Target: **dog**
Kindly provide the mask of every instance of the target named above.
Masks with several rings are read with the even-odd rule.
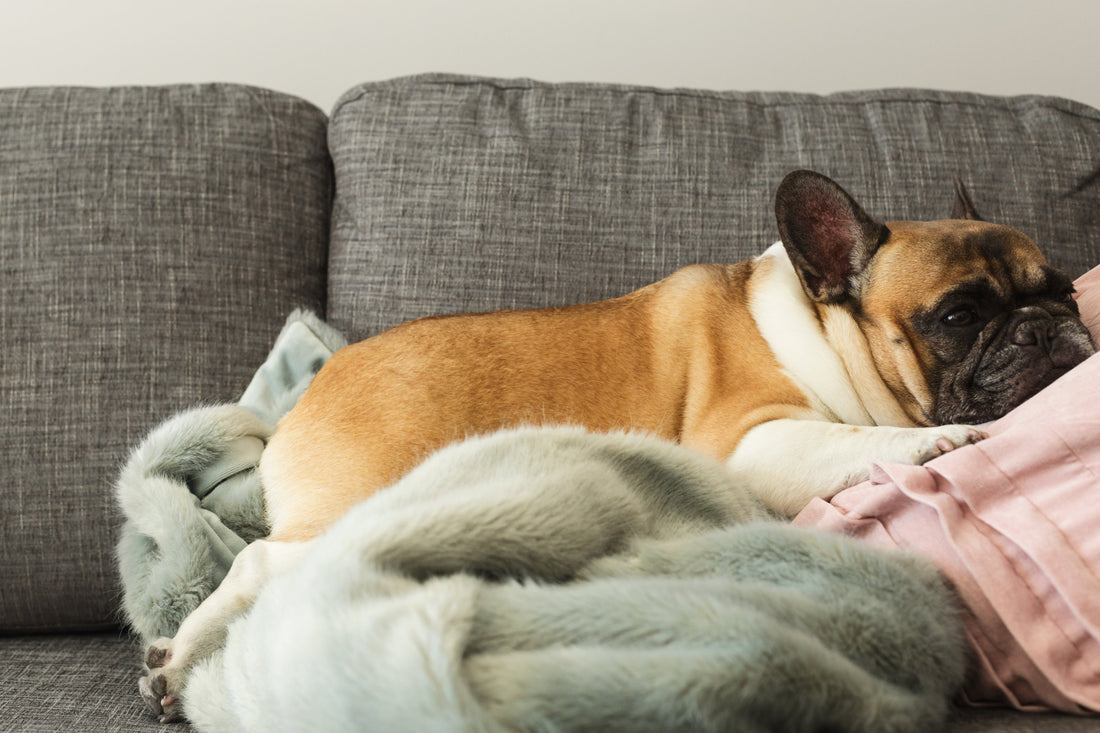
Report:
[[[866,477],[872,460],[918,463],[982,437],[971,425],[999,417],[1088,356],[1094,347],[1077,314],[1070,278],[1049,266],[1035,244],[1020,231],[982,221],[960,183],[951,220],[877,223],[837,183],[812,171],[790,173],[776,190],[776,212],[781,241],[757,258],[734,265],[692,265],[657,283],[616,299],[571,307],[417,319],[342,350],[325,365],[295,408],[282,420],[263,457],[261,468],[273,540],[296,541],[315,536],[356,502],[400,477],[432,451],[463,436],[521,424],[579,424],[592,430],[635,429],[688,445],[753,473],[772,488],[772,508],[794,514],[813,497],[826,497]]]
[[[786,176],[776,191],[775,209],[781,240],[756,258],[734,265],[691,265],[652,285],[612,300],[560,308],[433,317],[412,321],[339,351],[323,367],[296,406],[280,422],[259,465],[271,535],[240,554],[224,584],[185,621],[175,639],[153,642],[146,655],[149,674],[140,681],[143,697],[168,720],[178,714],[178,694],[188,666],[223,641],[225,620],[246,608],[289,545],[314,539],[357,503],[401,478],[433,451],[468,436],[529,424],[581,426],[591,431],[634,430],[685,445],[726,463],[776,515],[792,516],[814,497],[826,498],[868,476],[872,461],[919,463],[985,437],[976,424],[1001,416],[1092,354],[1095,348],[1078,316],[1070,278],[1047,263],[1036,244],[1019,230],[983,221],[960,181],[949,220],[878,222],[838,184],[821,174],[801,169]]]

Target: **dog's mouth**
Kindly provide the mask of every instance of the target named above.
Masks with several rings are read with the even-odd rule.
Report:
[[[1037,394],[1069,371],[1071,367],[1056,367],[1048,369],[1032,368],[1021,369],[1009,378],[1002,380],[990,380],[984,385],[978,385],[970,394],[970,398],[957,405],[953,413],[943,416],[943,423],[982,423],[1000,418],[1016,407]]]
[[[951,378],[946,378],[940,387],[934,418],[938,424],[985,422],[999,418],[1038,393],[1097,351],[1088,332],[1078,318],[1051,318],[1045,315],[1033,319],[1013,321],[983,344],[977,344],[969,356]]]

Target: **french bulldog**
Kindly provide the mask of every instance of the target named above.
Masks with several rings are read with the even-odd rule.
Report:
[[[620,298],[569,307],[432,317],[404,324],[338,351],[319,372],[297,405],[282,419],[262,456],[260,468],[271,535],[242,552],[225,582],[183,625],[176,638],[151,645],[141,694],[167,720],[179,714],[178,695],[186,667],[223,639],[225,620],[246,607],[270,574],[281,543],[303,543],[317,536],[358,502],[401,478],[435,450],[466,437],[524,425],[577,425],[592,431],[638,431],[687,446],[720,460],[775,514],[792,516],[814,497],[826,498],[868,476],[873,461],[919,463],[985,437],[978,424],[1001,416],[1092,354],[1095,348],[1078,315],[1071,278],[1049,265],[1034,242],[1019,230],[981,220],[961,182],[949,220],[877,222],[837,182],[802,169],[786,176],[776,191],[775,209],[781,240],[754,259],[735,264],[693,265]]]
[[[999,417],[1093,353],[1094,347],[1076,312],[1071,279],[1048,264],[1034,242],[1018,230],[982,221],[960,182],[950,220],[877,222],[839,185],[823,175],[801,169],[786,176],[777,189],[775,207],[781,241],[754,259],[731,265],[691,265],[654,284],[615,299],[570,307],[426,318],[410,322],[343,349],[325,365],[295,408],[282,420],[262,459],[261,469],[273,539],[299,540],[316,535],[362,498],[402,476],[432,451],[461,437],[524,424],[575,424],[594,430],[638,430],[697,448],[771,488],[772,510],[795,514],[813,497],[826,497],[867,476],[872,460],[918,463],[983,436],[973,425]]]

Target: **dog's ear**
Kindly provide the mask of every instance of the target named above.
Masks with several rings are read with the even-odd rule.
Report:
[[[955,198],[950,215],[949,219],[985,221],[982,217],[978,214],[960,177],[955,177]]]
[[[889,233],[887,227],[871,218],[847,192],[831,179],[810,170],[799,170],[786,175],[776,191],[776,216],[781,239],[808,296],[819,303],[835,303],[843,301],[852,294],[856,281]]]

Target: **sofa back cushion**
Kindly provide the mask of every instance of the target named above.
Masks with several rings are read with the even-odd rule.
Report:
[[[305,102],[266,91],[228,85],[145,88],[57,88],[0,90],[0,416],[0,482],[0,631],[59,630],[117,625],[119,597],[113,553],[119,517],[113,503],[113,480],[128,451],[148,429],[177,410],[203,402],[236,400],[263,359],[292,307],[323,308],[328,225],[333,184],[326,146],[326,115]]]
[[[778,238],[773,209],[773,190],[789,170],[809,167],[837,179],[874,215],[887,219],[946,219],[952,206],[954,176],[963,178],[980,212],[989,220],[1018,227],[1033,237],[1053,261],[1077,276],[1100,260],[1100,184],[1073,192],[1100,162],[1100,112],[1075,102],[1045,97],[1000,97],[913,90],[865,91],[824,96],[784,93],[728,93],[431,75],[363,85],[344,95],[331,115],[330,142],[338,182],[330,260],[329,320],[357,339],[413,317],[450,312],[559,305],[620,295],[694,262],[733,262],[755,255]]]

